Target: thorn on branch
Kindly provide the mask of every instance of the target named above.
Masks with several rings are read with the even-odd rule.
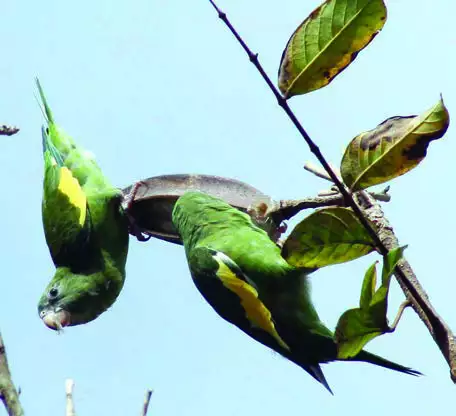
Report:
[[[257,62],[258,60],[258,55],[259,57],[258,53],[251,53],[250,55],[249,53],[249,58],[252,63]]]

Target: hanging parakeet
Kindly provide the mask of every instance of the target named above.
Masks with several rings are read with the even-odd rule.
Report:
[[[253,224],[250,217],[221,200],[199,192],[189,192],[178,198],[173,211],[173,222],[180,234],[183,241],[189,266],[194,282],[203,296],[221,317],[233,324],[256,340],[279,353],[304,369],[331,392],[330,388],[319,364],[337,360],[337,349],[332,333],[320,320],[311,300],[308,283],[308,277],[304,272],[289,265],[281,256],[279,247],[271,241],[265,232]],[[362,350],[352,361],[363,361],[408,374],[417,375],[421,373]]]
[[[37,84],[48,126],[42,128],[42,133],[44,160],[44,192],[42,204],[42,213],[45,236],[56,270],[55,274],[39,301],[38,309],[40,316],[46,325],[54,330],[65,326],[82,324],[93,320],[111,306],[123,287],[129,239],[129,223],[128,216],[122,206],[122,192],[111,185],[98,166],[92,155],[82,149],[56,124],[38,80]]]

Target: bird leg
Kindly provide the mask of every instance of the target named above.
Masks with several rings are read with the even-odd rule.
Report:
[[[271,210],[269,206],[264,202],[260,202],[255,204],[251,204],[247,209],[247,212],[253,220],[254,219],[257,223],[257,224],[267,231],[273,241],[277,242],[280,237],[287,229],[287,224],[283,222],[277,226],[273,220],[270,214]]]
[[[134,217],[131,213],[134,202],[139,189],[142,185],[147,187],[147,183],[143,181],[137,181],[131,188],[128,194],[124,196],[124,199],[122,203],[122,207],[128,219],[129,223],[129,233],[137,238],[138,241],[144,242],[149,240],[153,236],[144,233],[138,225]]]

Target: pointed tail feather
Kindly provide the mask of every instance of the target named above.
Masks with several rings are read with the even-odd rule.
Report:
[[[39,94],[43,104],[46,117],[48,123],[54,123],[54,121],[52,113],[45,97],[44,92],[42,88],[38,78],[36,78],[36,82]]]
[[[366,351],[361,351],[357,356],[346,360],[347,361],[360,361],[369,363],[400,372],[411,375],[416,376],[424,375],[420,372],[412,369],[401,365]]]
[[[333,395],[333,393],[327,382],[322,370],[319,364],[313,364],[315,365],[302,366],[307,372],[319,382]]]

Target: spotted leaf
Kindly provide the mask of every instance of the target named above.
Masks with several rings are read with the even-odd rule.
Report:
[[[438,139],[444,135],[449,125],[449,114],[441,98],[437,104],[420,116],[396,117],[389,118],[372,130],[360,134],[351,141],[346,150],[341,163],[341,173],[345,184],[355,191],[379,184],[404,174],[418,165],[425,158],[429,142]]]
[[[281,58],[279,73],[279,88],[286,98],[305,93],[321,88],[328,84],[355,59],[360,50],[366,47],[382,28],[386,20],[387,12],[383,0],[327,0],[309,15],[307,19],[298,27],[289,40]]]

